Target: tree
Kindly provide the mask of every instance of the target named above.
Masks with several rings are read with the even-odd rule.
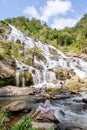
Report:
[[[41,48],[36,46],[35,46],[32,48],[27,49],[26,54],[32,56],[32,64],[33,64],[35,56],[39,59],[42,59],[43,55],[43,52]]]

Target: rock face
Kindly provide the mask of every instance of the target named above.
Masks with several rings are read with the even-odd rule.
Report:
[[[7,111],[13,112],[16,111],[20,111],[26,108],[27,107],[27,103],[24,101],[15,101],[17,102],[13,102],[5,107]]]
[[[0,96],[17,96],[26,95],[33,94],[33,88],[23,87],[9,86],[5,86],[7,87],[0,88]]]
[[[10,65],[7,65],[2,62],[0,62],[0,74],[2,74],[6,77],[8,77],[12,75],[14,75],[15,71]]]
[[[12,85],[16,84],[15,83],[15,71],[13,67],[10,67],[12,66],[7,63],[5,62],[7,61],[3,61],[1,62],[0,63],[0,87],[11,84]]]

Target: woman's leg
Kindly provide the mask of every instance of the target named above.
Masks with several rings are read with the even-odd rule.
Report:
[[[35,118],[36,117],[40,114],[41,110],[37,111],[32,115],[32,118]]]

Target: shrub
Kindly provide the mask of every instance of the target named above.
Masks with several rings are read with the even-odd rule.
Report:
[[[55,94],[53,95],[58,94],[58,88],[54,88],[50,87],[48,89],[47,87],[47,91],[46,89],[47,93],[51,94]]]

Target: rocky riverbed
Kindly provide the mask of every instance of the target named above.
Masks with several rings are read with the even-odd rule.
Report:
[[[51,94],[49,93],[52,106],[51,107],[51,113],[46,114],[44,118],[43,116],[37,119],[32,120],[32,124],[34,128],[36,126],[41,128],[41,125],[44,129],[44,127],[49,126],[56,128],[54,129],[63,130],[87,130],[87,114],[86,116],[87,111],[87,107],[86,103],[84,103],[82,99],[83,99],[83,92],[75,93],[71,93],[70,91],[66,90],[61,90],[61,88],[58,92],[58,94],[55,94],[55,95],[51,93]],[[8,111],[13,112],[13,111],[17,113],[24,113],[30,115],[34,112],[39,104],[40,103],[45,101],[45,94],[46,94],[49,92],[45,89],[37,89],[32,87],[28,88],[29,87],[23,88],[19,88],[11,86],[7,86],[9,87],[4,88],[6,87],[1,88],[0,93],[1,94],[0,98],[0,102],[5,102],[9,101],[6,106],[6,103],[5,105],[7,109]],[[17,119],[14,123],[16,123]],[[54,116],[55,118],[55,119],[53,118]],[[29,92],[27,91],[30,90]],[[86,95],[86,90],[85,93]],[[13,88],[13,92],[12,90]],[[3,96],[2,94],[3,92]],[[20,117],[21,119],[21,116]],[[53,119],[50,119],[51,118]]]

